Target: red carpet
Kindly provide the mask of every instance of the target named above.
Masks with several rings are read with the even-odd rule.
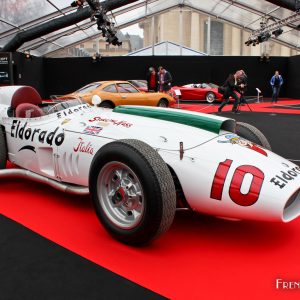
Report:
[[[287,224],[277,224],[250,222],[232,222],[184,212],[178,212],[174,223],[169,232],[151,245],[143,248],[130,248],[115,241],[107,234],[99,223],[89,201],[88,197],[83,198],[71,196],[58,192],[47,186],[28,181],[7,180],[1,182],[1,190],[0,213],[20,223],[43,236],[66,248],[143,286],[172,299],[299,299],[300,289],[288,290],[276,289],[275,284],[277,278],[286,281],[300,281],[300,257],[299,253],[300,245],[300,219]]]
[[[254,112],[260,112],[282,114],[300,114],[300,100],[286,99],[280,99],[275,105],[270,102],[266,102],[254,103],[249,102],[250,109]],[[212,105],[206,104],[189,104],[184,103],[179,105],[183,109],[200,112],[207,113],[214,113],[218,111],[219,104],[210,104]],[[232,102],[223,108],[223,112],[232,111]],[[240,107],[241,111],[248,112],[250,111],[247,105]],[[294,110],[293,106],[296,106]]]

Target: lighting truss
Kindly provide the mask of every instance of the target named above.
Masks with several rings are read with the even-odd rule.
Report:
[[[71,6],[75,7],[79,7],[79,9],[83,6],[86,1],[88,5],[89,5],[92,11],[91,21],[96,21],[97,27],[97,28],[100,32],[101,30],[102,36],[106,38],[106,42],[115,46],[121,46],[122,44],[123,43],[118,40],[117,34],[117,30],[114,25],[116,25],[110,19],[107,15],[107,14],[106,10],[102,7],[100,1],[98,0],[76,0],[71,3]]]
[[[254,30],[251,34],[249,38],[245,43],[248,47],[252,44],[254,46],[258,44],[267,41],[270,37],[271,39],[271,34],[272,34],[276,37],[283,33],[282,27],[298,21],[300,21],[300,11],[298,10],[290,16],[284,19],[282,19],[273,23],[269,25],[267,24],[269,20],[270,19],[267,19],[260,23],[260,29]]]
[[[266,26],[252,32],[252,36],[257,36],[265,32],[266,31],[274,31],[284,26],[286,26],[290,23],[294,23],[295,22],[300,21],[300,11],[298,11],[296,12],[290,16],[284,19],[282,19],[278,21]]]

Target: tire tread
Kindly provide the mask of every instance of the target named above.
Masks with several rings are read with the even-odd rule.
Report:
[[[247,123],[241,122],[237,122],[237,130],[241,128],[243,131],[243,129],[247,131],[251,136],[254,139],[252,139],[248,137],[244,137],[245,138],[246,138],[253,142],[253,140],[257,139],[261,142],[258,144],[269,150],[271,150],[271,146],[269,142],[263,133],[258,129],[254,126]],[[243,137],[242,135],[241,136]]]

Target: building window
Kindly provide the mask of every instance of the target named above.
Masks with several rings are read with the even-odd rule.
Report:
[[[84,44],[80,44],[80,48],[84,48]]]
[[[93,49],[96,50],[96,43],[93,43]]]

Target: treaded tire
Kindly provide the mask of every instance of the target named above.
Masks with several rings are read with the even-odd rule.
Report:
[[[271,150],[271,148],[270,144],[264,134],[255,127],[247,123],[239,122],[237,122],[236,131],[237,135],[241,136],[241,137],[246,139],[263,147],[269,150]]]
[[[0,169],[4,169],[6,168],[7,158],[7,148],[5,136],[2,128],[0,128]]]
[[[164,99],[162,99],[158,102],[157,106],[160,107],[162,107],[167,108],[169,105],[168,100]]]
[[[113,109],[114,107],[111,103],[107,101],[104,101],[100,103],[99,107]]]
[[[131,139],[129,140],[121,140],[109,143],[102,147],[94,157],[91,168],[89,178],[89,187],[95,209],[99,220],[111,235],[118,240],[126,244],[138,246],[149,242],[155,239],[168,230],[173,221],[176,209],[176,195],[175,188],[171,173],[163,160],[157,152],[147,144],[138,140]],[[105,181],[107,166],[116,162],[128,167],[138,179],[143,193],[142,202],[144,207],[139,222],[131,228],[124,228],[114,221],[113,217],[114,213],[114,207],[111,215],[108,214],[105,205],[108,199],[113,199],[113,197],[109,198],[108,194],[110,191],[110,180]]]

